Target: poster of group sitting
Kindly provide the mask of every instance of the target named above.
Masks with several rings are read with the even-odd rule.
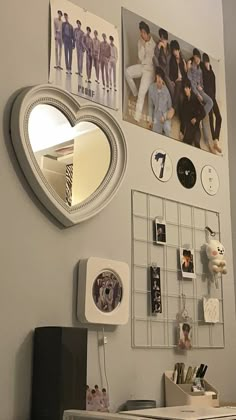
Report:
[[[147,20],[128,10],[123,8],[122,13],[123,37],[123,119],[131,123],[165,136],[195,147],[218,155],[222,155],[221,126],[222,122],[221,111],[221,99],[219,95],[218,79],[219,73],[219,61],[210,57],[207,51],[201,50],[196,46],[192,45],[169,32],[164,28]]]

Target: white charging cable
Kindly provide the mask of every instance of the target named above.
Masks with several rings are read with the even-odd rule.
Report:
[[[104,374],[106,382],[108,396],[109,394],[109,384],[107,372],[107,364],[106,355],[106,351],[105,347],[107,342],[107,337],[106,339],[105,334],[104,327],[102,328],[103,338],[103,351],[104,367]]]

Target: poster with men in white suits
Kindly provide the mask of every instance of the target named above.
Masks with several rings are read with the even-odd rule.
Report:
[[[49,82],[57,85],[67,90],[73,94],[77,95],[113,109],[118,109],[119,99],[119,64],[120,60],[118,31],[115,26],[101,18],[67,0],[50,0],[51,14],[51,41]]]

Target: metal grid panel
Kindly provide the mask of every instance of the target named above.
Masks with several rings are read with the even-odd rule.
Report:
[[[209,225],[216,234],[215,238],[220,240],[220,226],[219,213],[185,204],[138,191],[132,191],[132,348],[169,348],[176,347],[177,339],[176,334],[177,330],[176,315],[181,308],[181,295],[186,295],[186,308],[193,322],[193,348],[224,348],[224,333],[223,300],[222,277],[219,283],[220,288],[216,289],[214,284],[210,284],[203,270],[202,255],[201,248],[205,242],[205,227]],[[161,270],[162,313],[153,315],[150,310],[151,294],[148,278],[148,269],[154,262]],[[196,278],[183,280],[179,262],[179,247],[188,247],[194,250]],[[218,297],[220,304],[220,322],[214,325],[205,323],[202,305],[202,296]],[[155,218],[166,222],[166,243],[162,245],[153,244],[153,222]]]

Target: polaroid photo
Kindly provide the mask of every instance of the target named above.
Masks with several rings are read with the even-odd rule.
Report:
[[[179,324],[179,334],[178,345],[179,349],[184,350],[190,350],[192,347],[192,328],[191,324],[187,321],[184,322]]]
[[[160,220],[156,218],[154,221],[154,242],[158,244],[164,245],[166,242],[166,222],[162,220],[163,221],[158,221]]]
[[[195,265],[194,250],[185,248],[180,248],[180,262],[182,274],[183,278],[196,278],[195,269]]]

